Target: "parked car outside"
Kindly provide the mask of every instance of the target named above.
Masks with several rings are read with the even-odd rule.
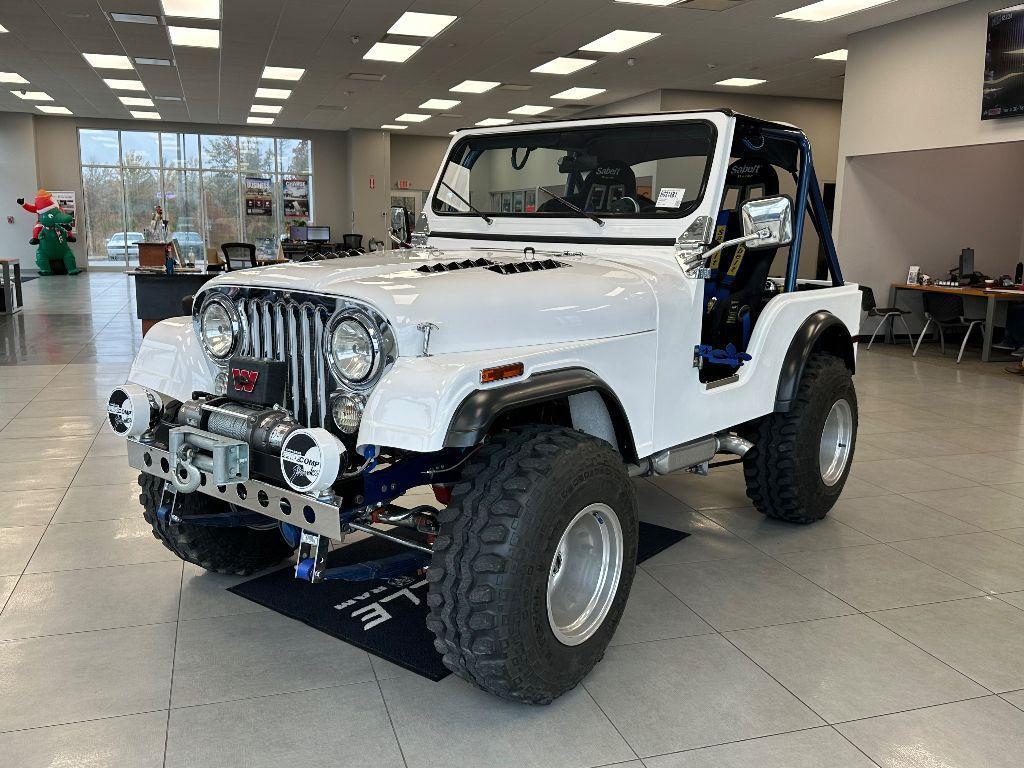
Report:
[[[112,260],[125,260],[126,258],[138,258],[138,243],[144,240],[144,235],[139,232],[118,232],[111,236],[106,243],[106,250],[108,258]]]
[[[202,235],[197,232],[191,231],[174,231],[171,236],[172,240],[177,240],[183,256],[189,261],[197,261],[202,259],[205,251],[205,245]]]

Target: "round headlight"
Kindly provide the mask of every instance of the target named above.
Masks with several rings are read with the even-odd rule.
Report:
[[[222,360],[230,355],[235,345],[237,334],[238,319],[230,308],[220,301],[211,301],[203,308],[200,320],[200,328],[202,343],[209,354],[215,359]]]
[[[370,330],[361,321],[348,316],[336,324],[329,337],[329,353],[336,372],[344,380],[350,383],[358,383],[364,381],[374,372],[377,362],[378,346]]]
[[[337,396],[332,405],[332,417],[339,430],[345,434],[353,434],[358,430],[362,416],[364,407],[362,397],[348,395]]]

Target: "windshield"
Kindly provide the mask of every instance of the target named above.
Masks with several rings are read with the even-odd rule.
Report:
[[[705,121],[603,126],[466,137],[453,147],[432,202],[432,211],[444,215],[471,213],[473,208],[486,215],[580,217],[588,214],[617,218],[676,218],[694,211],[703,195],[715,143],[715,127]]]

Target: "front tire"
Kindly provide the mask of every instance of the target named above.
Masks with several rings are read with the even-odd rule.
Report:
[[[533,426],[500,433],[479,449],[454,489],[451,504],[440,515],[441,524],[428,576],[430,583],[428,624],[446,666],[464,679],[502,698],[543,705],[576,686],[602,657],[624,609],[635,571],[638,523],[635,495],[619,454],[604,441],[565,428]]]
[[[840,496],[850,471],[855,447],[858,418],[857,398],[850,371],[842,360],[830,354],[815,353],[808,361],[789,412],[768,414],[756,424],[753,437],[754,445],[743,459],[748,498],[768,517],[801,524],[807,524],[824,518]]]
[[[152,527],[154,536],[181,559],[213,572],[245,576],[277,564],[293,552],[294,548],[285,541],[278,526],[262,529],[243,527],[219,527],[191,524],[187,523],[188,515],[213,514],[226,511],[227,503],[199,493],[179,494],[176,511],[182,519],[181,523],[162,522],[156,514],[161,502],[164,480],[144,473],[139,476],[141,492],[139,499],[144,509],[144,517]]]

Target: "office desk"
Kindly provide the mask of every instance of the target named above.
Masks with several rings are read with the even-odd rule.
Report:
[[[989,362],[991,358],[996,304],[1001,301],[1012,303],[1024,301],[1024,291],[1009,289],[961,288],[927,285],[916,285],[895,283],[891,286],[889,306],[896,306],[898,291],[914,291],[920,293],[930,292],[935,293],[945,293],[985,299],[986,307],[984,329],[984,338],[982,352],[982,362]]]

